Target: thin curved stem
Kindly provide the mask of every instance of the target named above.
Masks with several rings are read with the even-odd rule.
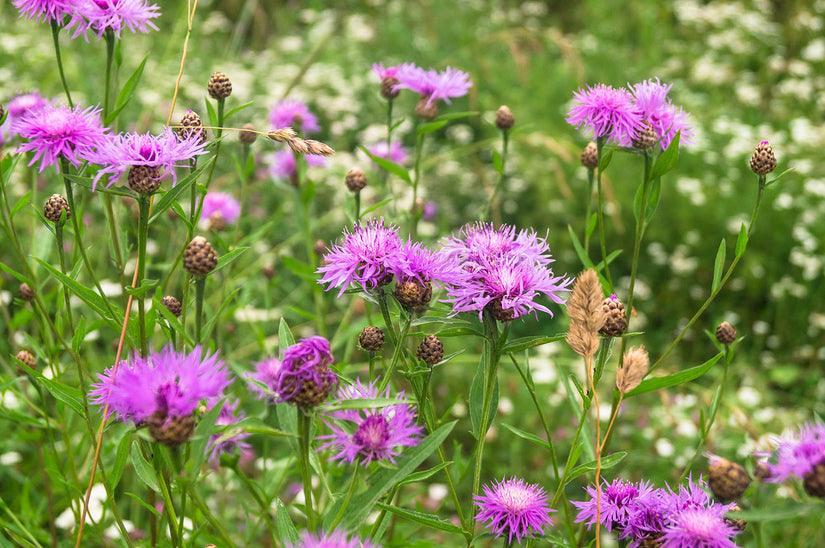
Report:
[[[317,530],[317,520],[313,509],[311,475],[311,471],[309,459],[310,443],[309,439],[312,422],[312,416],[305,410],[296,406],[299,430],[299,451],[301,474],[305,503],[308,530],[313,531]]]
[[[499,361],[498,344],[498,326],[488,306],[482,313],[485,335],[482,359],[485,366],[485,372],[483,398],[480,420],[476,434],[475,460],[473,472],[473,497],[479,493],[484,448],[491,410],[493,395],[495,391]],[[477,507],[473,506],[472,513],[474,525],[476,519]]]
[[[615,292],[610,272],[609,264],[607,260],[607,256],[603,212],[602,177],[602,170],[601,165],[603,145],[605,141],[605,137],[597,137],[596,140],[598,155],[598,165],[597,178],[598,200],[597,215],[600,238],[600,245],[604,267],[605,276],[608,282],[611,293]]]
[[[74,104],[72,100],[63,67],[62,59],[59,42],[59,31],[61,27],[57,21],[53,19],[50,20],[58,70],[62,85],[67,98],[68,105],[70,108],[74,108]]]

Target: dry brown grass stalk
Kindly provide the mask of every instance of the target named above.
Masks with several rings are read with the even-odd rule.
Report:
[[[570,296],[567,303],[567,312],[571,319],[570,326],[567,336],[567,342],[575,352],[584,357],[593,356],[599,347],[599,337],[598,332],[604,324],[606,317],[602,306],[604,295],[595,270],[589,269],[579,274],[575,282]]]

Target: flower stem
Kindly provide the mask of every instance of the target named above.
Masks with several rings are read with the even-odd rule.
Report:
[[[406,314],[406,317],[403,323],[401,332],[395,344],[391,362],[388,368],[385,372],[378,389],[379,394],[383,393],[389,383],[403,352],[404,346],[413,316],[411,312]],[[385,299],[383,303],[385,307],[386,305]]]
[[[262,488],[260,487],[247,476],[235,461],[230,467],[235,473],[259,505],[264,516],[274,546],[277,536],[275,527],[272,521],[272,517],[270,511],[270,506],[262,492]]]
[[[598,163],[597,180],[598,200],[597,215],[600,239],[600,244],[605,274],[611,293],[615,292],[607,259],[606,245],[603,212],[602,177],[601,163],[603,146],[605,141],[605,137],[597,137],[596,140],[598,155]]]
[[[142,195],[138,198],[139,208],[138,247],[137,280],[137,285],[139,288],[145,278],[146,260],[146,252],[148,237],[149,214],[151,206],[150,203],[150,197]],[[141,356],[146,357],[148,354],[148,343],[146,334],[145,309],[145,294],[140,294],[137,296],[140,345]]]
[[[355,486],[356,486],[359,468],[356,466],[353,472],[349,487],[345,495],[345,497],[340,509],[333,520],[332,524],[327,528],[333,531],[340,522],[355,491]]]
[[[422,152],[424,140],[424,133],[419,133],[417,138],[416,155],[416,159],[414,171],[413,186],[413,191],[412,202],[410,210],[410,238],[415,239],[417,231],[417,225],[420,215],[419,209],[417,205],[417,196],[421,167]]]
[[[312,424],[312,416],[310,411],[296,406],[296,411],[298,420],[299,434],[299,446],[301,474],[305,503],[308,530],[313,531],[317,530],[317,524],[316,517],[313,510],[312,496],[311,473],[309,458],[310,444],[310,431]]]
[[[506,178],[505,172],[509,140],[509,130],[502,130],[502,147],[500,171],[498,180],[488,201],[481,220],[488,220],[492,221],[492,213],[494,202],[504,186]]]
[[[63,222],[59,222],[55,224],[55,231],[56,241],[60,263],[61,269],[64,275],[70,275],[66,262],[64,247],[63,232]],[[67,287],[63,287],[63,291],[65,299],[66,312],[70,329],[70,333],[74,334],[74,326],[70,300],[70,294]]]
[[[499,361],[498,344],[498,326],[489,306],[482,311],[485,336],[484,341],[484,348],[482,356],[485,375],[483,389],[483,400],[480,421],[477,426],[474,469],[473,476],[473,488],[472,493],[473,497],[479,493],[484,448],[491,410],[493,395],[495,391]],[[477,508],[474,504],[472,508],[473,524],[475,524]]]
[[[588,191],[586,203],[586,214],[584,226],[585,226],[584,245],[585,254],[587,255],[589,251],[589,246],[591,234],[590,224],[592,213],[592,200],[594,180],[594,169],[588,167],[587,171],[588,185]]]
[[[203,317],[203,304],[205,288],[206,278],[205,276],[199,276],[195,278],[195,287],[196,293],[195,297],[196,301],[196,316],[195,320],[196,330],[196,336],[195,340],[196,344],[200,344],[201,340]]]
[[[112,67],[114,58],[115,42],[115,34],[111,27],[108,27],[104,33],[106,44],[106,49],[107,57],[105,73],[104,101],[103,106],[103,119],[106,120],[111,110],[111,98],[113,89],[112,82]]]
[[[59,32],[60,28],[59,24],[55,19],[51,19],[51,27],[58,70],[63,88],[67,98],[68,105],[70,108],[74,108],[74,106],[64,72],[59,42]]]

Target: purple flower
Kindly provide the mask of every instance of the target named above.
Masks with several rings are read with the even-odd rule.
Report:
[[[71,13],[73,1],[69,0],[14,0],[13,5],[20,11],[20,17],[27,19],[33,19],[37,22],[45,22],[50,20],[61,21],[64,15]]]
[[[5,107],[7,115],[5,120],[2,125],[0,133],[0,145],[17,134],[17,123],[25,116],[30,113],[49,106],[50,102],[45,99],[36,91],[34,92],[18,95],[10,99],[8,103]]]
[[[209,218],[213,215],[220,215],[223,221],[228,225],[233,225],[240,215],[241,209],[240,203],[230,194],[218,192],[208,192],[203,199],[202,212],[202,217]]]
[[[128,361],[123,361],[98,375],[100,382],[94,383],[90,392],[90,403],[102,406],[108,404],[119,420],[141,423],[156,413],[169,418],[190,416],[201,400],[216,397],[231,383],[223,361],[218,359],[218,353],[206,354],[198,344],[191,353],[177,352],[171,344],[159,352],[151,352],[145,359],[135,352]]]
[[[588,485],[585,489],[591,499],[583,502],[571,501],[579,510],[575,523],[586,522],[589,530],[598,520],[609,532],[615,529],[622,531],[628,526],[638,500],[646,501],[653,497],[654,489],[650,483],[643,481],[637,484],[618,478],[611,483],[604,482],[600,497],[598,497],[599,507],[597,513],[597,490],[595,486]]]
[[[484,309],[492,303],[494,317],[502,321],[512,320],[528,313],[541,311],[552,315],[550,309],[534,301],[539,294],[544,294],[559,305],[565,301],[560,295],[573,280],[555,276],[548,266],[551,260],[546,240],[537,236],[533,229],[516,232],[514,227],[504,225],[497,230],[491,225],[476,223],[462,228],[458,237],[445,238],[440,256],[445,263],[460,263],[460,268],[447,286],[447,302],[452,302],[454,314],[465,311],[478,311],[480,320]]]
[[[333,449],[338,452],[330,459],[353,463],[359,456],[366,467],[371,461],[386,460],[395,465],[395,457],[399,455],[398,447],[409,447],[418,445],[423,428],[416,423],[414,406],[401,403],[378,408],[364,409],[348,409],[332,411],[325,414],[324,421],[334,433],[317,437],[321,440],[330,440],[318,449]],[[340,389],[336,398],[337,402],[359,399],[375,399],[379,397],[390,398],[389,386],[380,396],[374,380],[365,386],[356,378],[356,383]],[[338,421],[345,421],[353,424],[345,428],[338,425]],[[404,400],[404,391],[394,397],[398,400]],[[338,420],[327,420],[326,417]]]
[[[302,535],[301,539],[297,544],[287,543],[287,548],[380,548],[380,546],[375,544],[368,540],[363,542],[356,536],[349,538],[346,533],[339,531],[334,531],[327,535],[320,532],[317,534],[310,533],[305,531]]]
[[[297,173],[297,167],[295,155],[291,150],[286,149],[275,152],[269,157],[270,163],[269,173],[273,178],[281,180],[287,181]],[[303,156],[309,167],[322,167],[326,164],[326,160],[323,156],[307,154]]]
[[[247,379],[258,381],[267,387],[266,392],[257,385],[250,382],[250,387],[260,396],[265,396],[270,403],[286,402],[303,407],[314,407],[321,403],[337,385],[338,379],[337,374],[328,367],[334,362],[328,342],[324,337],[314,336],[300,340],[286,349],[281,360],[272,358],[256,364],[256,371],[246,375]]]
[[[437,71],[433,69],[425,70],[410,63],[400,66],[394,76],[400,81],[393,89],[409,89],[420,94],[423,98],[427,98],[426,104],[430,105],[434,99],[442,99],[449,104],[449,97],[459,97],[467,94],[472,84],[467,73],[448,66],[444,71]]]
[[[293,127],[297,131],[307,134],[314,133],[320,131],[317,117],[309,111],[308,107],[303,103],[296,100],[284,99],[277,104],[269,113],[269,120],[273,127],[278,128]]]
[[[28,166],[40,161],[40,173],[48,166],[53,165],[60,171],[59,159],[63,158],[76,167],[89,158],[95,146],[104,139],[106,130],[101,126],[100,110],[90,106],[83,110],[79,104],[72,108],[62,106],[51,106],[32,111],[16,124],[16,132],[29,142],[21,144],[20,152],[33,151],[34,155]]]
[[[660,539],[660,548],[736,548],[736,544],[730,539],[741,532],[724,521],[724,517],[727,507],[722,505],[715,505],[708,507],[687,509],[671,517],[671,521]]]
[[[333,245],[330,251],[324,256],[322,265],[316,271],[324,275],[318,283],[326,285],[328,290],[334,287],[340,287],[339,298],[351,283],[358,282],[367,293],[391,282],[394,275],[404,272],[406,265],[406,259],[402,249],[402,245],[395,226],[385,227],[384,219],[373,219],[354,226],[352,232],[345,228],[342,240]]]
[[[148,33],[150,29],[160,30],[151,20],[160,16],[159,7],[154,4],[149,4],[147,0],[76,0],[72,17],[66,27],[68,28],[75,27],[72,38],[77,37],[92,29],[99,40],[107,31],[111,30],[117,38],[121,39],[121,31],[125,28],[134,33]]]
[[[675,107],[667,96],[673,84],[666,85],[661,84],[658,79],[647,80],[629,87],[632,91],[636,108],[641,113],[642,119],[650,124],[660,141],[660,145],[663,150],[667,148],[677,132],[681,130],[680,143],[690,143],[692,135],[691,127],[687,122],[688,114],[683,111],[681,107]]]
[[[585,90],[579,89],[574,94],[575,105],[570,109],[566,121],[578,129],[583,126],[594,132],[594,138],[607,137],[609,141],[615,142],[622,146],[630,146],[632,139],[637,137],[638,132],[642,129],[642,114],[633,102],[633,97],[626,89],[618,89],[602,84],[598,84]]]
[[[477,518],[478,521],[486,521],[491,533],[497,538],[507,534],[509,544],[513,544],[513,536],[520,545],[523,537],[534,538],[534,534],[544,535],[544,526],[553,526],[549,513],[554,511],[548,505],[546,492],[538,484],[528,484],[524,480],[513,477],[508,480],[504,479],[489,486],[483,486],[484,495],[474,495],[474,504],[480,508]]]
[[[393,141],[390,146],[389,153],[387,151],[387,146],[386,142],[380,142],[370,147],[367,147],[367,150],[374,155],[383,158],[388,159],[396,164],[403,165],[407,163],[409,159],[409,155],[407,149],[398,141]]]
[[[235,447],[239,448],[242,452],[252,448],[246,441],[242,441],[251,434],[239,430],[226,429],[221,433],[212,435],[209,440],[206,449],[209,461],[217,461],[222,453],[230,454]],[[217,398],[213,398],[207,404],[207,408],[210,409],[216,404],[222,405],[219,415],[215,422],[216,426],[229,426],[237,423],[246,416],[242,411],[237,411],[240,403],[237,399],[231,401],[227,400],[222,402]]]
[[[200,137],[194,133],[182,140],[168,126],[161,135],[122,133],[101,141],[95,153],[90,156],[89,160],[104,167],[98,171],[93,182],[93,190],[105,174],[112,174],[107,187],[132,166],[145,166],[159,170],[163,168],[166,173],[171,173],[174,187],[177,181],[176,168],[188,167],[187,163],[199,155],[206,153],[206,143],[201,142]],[[164,176],[159,172],[158,177]]]
[[[382,80],[386,78],[396,78],[399,72],[407,70],[416,65],[410,63],[405,63],[401,65],[386,67],[386,69],[382,63],[373,63],[372,68],[373,72],[377,75],[379,80]]]
[[[428,222],[433,222],[436,218],[439,208],[438,204],[432,201],[424,202],[422,214],[421,220]]]
[[[766,463],[770,471],[770,476],[766,481],[777,483],[783,482],[792,476],[802,479],[807,475],[814,471],[815,466],[825,461],[825,424],[817,423],[806,423],[800,426],[797,432],[787,434],[776,440],[777,444],[775,459],[776,463],[768,462]]]
[[[433,281],[439,287],[456,284],[463,280],[463,275],[457,262],[452,260],[447,260],[442,256],[433,254],[431,250],[419,242],[408,240],[402,246],[401,252],[405,259],[401,262],[402,270],[397,274],[399,282],[415,279],[422,283]]]

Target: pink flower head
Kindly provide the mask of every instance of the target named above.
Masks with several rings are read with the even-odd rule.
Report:
[[[203,199],[202,212],[202,217],[209,218],[216,213],[220,215],[224,222],[228,225],[234,224],[240,215],[241,209],[240,203],[230,194],[218,192],[208,192]]]
[[[566,121],[578,129],[583,126],[594,132],[594,138],[603,137],[622,146],[631,146],[631,139],[635,138],[642,127],[643,118],[641,113],[633,102],[633,96],[625,89],[618,89],[602,84],[598,84],[585,90],[579,89],[574,94],[575,105],[570,109]]]
[[[133,166],[144,166],[161,169],[173,176],[173,187],[177,181],[176,168],[187,167],[189,162],[199,155],[206,153],[206,143],[203,143],[198,135],[193,133],[181,140],[168,126],[161,135],[123,133],[102,140],[95,153],[90,156],[90,161],[103,166],[98,172],[93,182],[93,189],[105,174],[112,174],[107,187]]]
[[[825,461],[825,425],[819,422],[802,424],[797,431],[786,434],[775,440],[777,447],[775,457],[775,463],[770,462],[766,463],[770,471],[770,476],[766,481],[777,483],[783,482],[792,477],[803,479],[808,474],[812,472],[817,465]]]
[[[650,482],[643,481],[637,484],[618,478],[611,483],[604,482],[600,493],[598,519],[597,518],[597,498],[599,494],[595,486],[588,485],[585,489],[590,499],[582,502],[571,501],[579,510],[575,523],[584,522],[590,528],[598,522],[609,532],[615,529],[622,531],[627,527],[639,501],[646,501],[654,496],[654,488]]]
[[[313,114],[303,102],[297,100],[285,99],[277,104],[269,113],[269,118],[270,122],[274,128],[279,128],[292,127],[296,130],[304,134],[317,133],[320,129],[317,117]]]
[[[128,361],[119,362],[116,371],[113,366],[97,376],[101,381],[94,384],[89,394],[91,403],[101,406],[108,404],[119,420],[139,423],[146,420],[155,413],[171,418],[188,416],[194,411],[201,400],[217,397],[231,383],[224,363],[216,353],[209,355],[198,345],[188,354],[176,351],[170,343],[159,352],[151,352],[145,359],[135,352]]]
[[[362,542],[357,536],[350,537],[345,533],[341,531],[334,531],[328,535],[321,532],[315,534],[304,531],[297,545],[287,541],[287,548],[382,548],[368,540]]]
[[[421,243],[408,240],[402,244],[401,252],[404,258],[401,263],[401,271],[397,273],[399,283],[414,279],[422,283],[429,282],[434,282],[437,287],[441,287],[458,284],[463,279],[460,266],[457,261],[445,260],[443,256],[435,254],[428,248]]]
[[[256,364],[257,370],[245,376],[249,379],[255,380],[267,386],[267,391],[263,391],[260,387],[250,383],[251,388],[260,396],[265,396],[269,403],[288,402],[292,403],[293,398],[300,393],[305,383],[311,381],[318,387],[336,387],[338,380],[337,374],[328,367],[334,362],[328,340],[317,335],[301,340],[285,349],[282,360],[272,358]]]
[[[269,168],[269,174],[275,179],[287,181],[297,173],[297,165],[295,155],[291,150],[285,149],[274,152],[269,158],[270,163]],[[309,167],[322,167],[326,165],[326,158],[319,155],[305,154],[304,157]]]
[[[71,38],[85,35],[90,28],[99,40],[108,31],[112,31],[117,38],[121,39],[121,32],[125,28],[134,33],[148,33],[151,29],[160,30],[151,20],[160,16],[159,7],[144,0],[75,0],[72,18],[66,26],[68,28],[75,27]]]
[[[44,98],[36,91],[29,93],[22,94],[12,97],[5,106],[6,112],[6,119],[0,127],[0,144],[1,144],[17,135],[17,123],[26,115],[50,105],[50,101],[48,101]]]
[[[693,135],[691,126],[687,122],[688,114],[684,112],[682,108],[674,106],[667,96],[673,84],[666,85],[661,84],[657,78],[641,82],[629,87],[632,91],[636,108],[641,113],[642,119],[652,126],[660,142],[660,146],[663,150],[667,148],[677,132],[681,131],[680,143],[690,143]]]
[[[20,152],[34,151],[34,155],[29,164],[30,166],[40,161],[40,171],[53,164],[60,172],[59,159],[64,158],[77,168],[84,160],[88,160],[95,146],[104,139],[106,130],[102,127],[100,116],[101,110],[94,107],[87,107],[84,111],[79,104],[70,109],[64,106],[50,106],[31,111],[16,123],[15,129],[17,133],[29,142],[21,144]]]
[[[32,19],[38,22],[44,22],[52,20],[61,21],[64,15],[71,13],[73,1],[69,0],[13,0],[14,7],[18,9],[20,13],[20,17],[27,19]]]
[[[725,521],[725,514],[728,509],[720,504],[708,507],[687,509],[671,517],[671,522],[664,530],[661,539],[660,548],[736,548],[738,546],[730,539],[741,532]]]
[[[242,452],[252,448],[246,441],[242,441],[251,435],[245,432],[231,429],[227,429],[220,433],[211,436],[207,445],[206,450],[210,461],[217,461],[222,453],[230,454],[234,448],[238,448]],[[217,419],[214,425],[227,427],[236,424],[246,416],[242,411],[237,411],[241,401],[236,399],[223,401],[219,398],[213,398],[207,402],[207,407],[210,411],[216,403],[222,406]]]
[[[450,97],[458,97],[466,95],[472,83],[467,73],[451,67],[439,72],[434,69],[425,70],[412,64],[405,64],[400,67],[395,76],[400,81],[393,89],[409,89],[428,99],[426,104],[429,105],[433,100],[441,99],[450,104]]]
[[[266,399],[268,403],[276,403],[277,399],[275,395],[275,384],[281,365],[281,360],[277,358],[272,357],[260,362],[252,362],[256,368],[254,372],[245,373],[243,376],[248,380],[257,381],[248,383],[248,387],[253,391],[258,399]],[[258,383],[264,385],[266,389],[262,388]]]
[[[383,158],[388,159],[396,164],[403,165],[407,163],[409,159],[409,155],[407,150],[398,140],[391,143],[388,154],[386,142],[380,142],[370,147],[367,147],[367,150],[374,155]]]
[[[409,70],[410,67],[414,67],[414,64],[410,63],[405,63],[401,65],[388,67],[384,67],[383,63],[373,63],[372,68],[373,72],[377,75],[378,79],[382,80],[386,78],[396,78],[400,71]]]
[[[415,408],[411,405],[400,403],[369,409],[349,409],[327,412],[324,421],[334,433],[317,437],[321,440],[330,440],[318,449],[333,449],[338,452],[330,459],[353,463],[359,456],[365,467],[372,461],[385,460],[394,464],[399,453],[396,448],[414,446],[419,443],[423,427],[417,424],[415,418]],[[390,390],[388,386],[383,394],[379,393],[374,381],[365,386],[356,378],[356,383],[340,389],[335,400],[341,402],[358,399],[390,398]],[[404,400],[404,393],[400,392],[394,399]],[[344,429],[339,422],[352,423]]]
[[[507,535],[509,545],[513,544],[514,536],[517,544],[521,544],[522,538],[534,538],[535,534],[544,535],[544,528],[553,524],[549,514],[554,511],[549,506],[546,492],[539,485],[526,483],[524,480],[513,477],[483,487],[484,495],[474,495],[474,504],[480,508],[477,518],[478,521],[486,521],[491,533],[497,538]]]

